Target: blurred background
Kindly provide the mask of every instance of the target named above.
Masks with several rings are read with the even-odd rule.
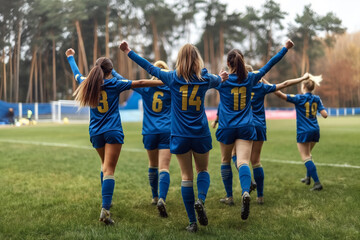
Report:
[[[320,95],[326,107],[339,108],[352,108],[360,106],[360,25],[355,11],[359,3],[350,0],[338,1],[316,0],[313,5],[309,1],[259,0],[252,1],[198,0],[14,0],[1,0],[0,9],[0,113],[4,117],[10,107],[14,108],[16,117],[29,109],[35,110],[33,103],[51,105],[38,105],[48,108],[57,108],[49,102],[60,100],[71,100],[76,84],[65,56],[66,49],[72,47],[76,52],[75,58],[82,73],[86,75],[98,57],[105,56],[112,59],[116,70],[127,79],[149,78],[150,76],[118,50],[118,44],[125,39],[133,49],[152,62],[160,59],[166,61],[173,69],[178,49],[184,44],[190,42],[198,47],[209,71],[216,74],[226,66],[226,53],[233,48],[238,48],[244,53],[246,62],[257,69],[264,65],[281,47],[287,38],[291,38],[296,45],[287,55],[266,77],[270,82],[277,83],[291,78],[295,78],[309,72],[315,75],[322,74],[324,79],[321,86],[315,93]],[[216,108],[219,100],[217,91],[209,90],[206,100],[206,106]],[[270,95],[266,102],[266,107],[287,107],[292,106]],[[121,94],[120,104],[124,106],[128,104],[128,99],[133,97],[134,106],[138,107],[136,95],[129,91]],[[300,88],[296,86],[285,91],[291,93],[298,93]],[[19,107],[19,102],[27,105]],[[346,26],[341,18],[346,19]]]

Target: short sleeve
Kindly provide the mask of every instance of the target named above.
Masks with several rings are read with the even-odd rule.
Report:
[[[275,91],[276,91],[276,85],[274,84],[264,84],[263,87],[265,94],[271,93]]]
[[[324,107],[322,102],[319,96],[318,99],[318,109],[317,107],[318,111],[319,112],[325,109],[325,107]]]
[[[130,89],[132,84],[132,81],[128,80],[117,80],[116,85],[117,90],[120,92],[125,91]]]
[[[298,95],[290,94],[285,95],[287,96],[287,97],[286,101],[290,102],[294,104],[297,104],[299,100],[299,99]]]

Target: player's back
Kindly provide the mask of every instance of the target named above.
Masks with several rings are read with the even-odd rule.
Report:
[[[324,109],[323,105],[319,96],[309,93],[304,94],[292,95],[287,95],[287,101],[291,102],[295,104],[297,120],[297,133],[303,133],[315,130],[319,130],[319,126],[317,120],[317,113]]]
[[[252,108],[254,123],[256,125],[266,127],[265,111],[264,102],[264,101],[266,94],[273,92],[276,90],[276,85],[270,84],[265,84],[261,82],[258,82],[252,89],[251,104]]]
[[[134,91],[138,92],[142,96],[144,115],[143,119],[143,123],[142,134],[149,134],[170,133],[171,120],[170,116],[171,112],[171,97],[170,90],[168,86],[160,86],[158,87],[135,88]]]

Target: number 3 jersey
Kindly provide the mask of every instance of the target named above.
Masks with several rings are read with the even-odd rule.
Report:
[[[297,120],[297,133],[300,134],[316,130],[319,130],[319,126],[317,120],[317,116],[316,118],[317,113],[325,109],[319,96],[309,93],[304,94],[300,94],[294,95],[293,94],[287,95],[287,101],[295,104]]]
[[[142,135],[151,134],[170,133],[171,131],[170,126],[171,128],[171,96],[169,87],[165,86],[161,86],[157,87],[153,87],[139,88],[132,89],[137,92],[142,96],[143,104],[143,112],[144,110],[143,120]]]
[[[89,133],[91,137],[101,134],[105,132],[114,130],[123,132],[120,116],[119,109],[119,94],[122,92],[131,88],[132,81],[124,79],[119,80],[115,77],[111,79],[104,79],[100,96],[99,105],[94,108],[90,108],[90,116]],[[76,80],[79,84],[85,79],[79,71],[73,56],[70,56],[67,58],[70,65]]]
[[[128,55],[130,58],[143,68],[150,74],[161,80],[165,85],[169,86],[171,94],[171,135],[174,136],[196,138],[211,136],[208,125],[208,121],[205,113],[204,100],[206,91],[210,88],[214,88],[220,84],[221,80],[220,76],[207,73],[207,69],[203,69],[201,73],[202,79],[193,78],[191,82],[186,82],[183,78],[178,76],[176,71],[168,71],[154,66],[149,62],[132,51]]]

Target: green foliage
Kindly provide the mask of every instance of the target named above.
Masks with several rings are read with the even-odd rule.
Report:
[[[263,145],[262,162],[265,172],[265,204],[260,206],[255,203],[256,192],[251,194],[252,199],[250,216],[247,221],[240,220],[240,187],[237,173],[233,167],[235,207],[220,205],[219,200],[225,193],[220,174],[220,151],[218,143],[213,137],[213,149],[210,153],[209,172],[212,179],[206,203],[209,222],[207,227],[200,227],[199,232],[195,234],[188,234],[184,229],[188,223],[181,197],[180,186],[181,179],[179,166],[174,155],[170,166],[171,180],[167,202],[169,218],[165,219],[160,218],[155,207],[150,205],[151,195],[147,174],[148,161],[146,152],[141,142],[141,125],[137,123],[127,123],[123,124],[126,137],[115,174],[116,182],[113,201],[114,205],[111,211],[116,222],[115,227],[106,227],[98,221],[101,202],[101,192],[99,175],[100,163],[96,151],[92,149],[89,141],[87,125],[42,125],[16,128],[12,127],[1,129],[0,138],[0,201],[3,205],[0,209],[0,239],[188,239],[359,239],[360,219],[359,189],[360,181],[358,177],[360,169],[324,166],[320,164],[346,164],[359,166],[358,157],[360,153],[357,140],[360,133],[360,117],[330,118],[320,120],[321,140],[314,148],[313,155],[324,190],[320,192],[310,192],[309,187],[300,183],[299,179],[304,176],[305,170],[296,148],[295,120],[268,120],[268,141]],[[300,164],[288,164],[287,161],[294,161]]]

